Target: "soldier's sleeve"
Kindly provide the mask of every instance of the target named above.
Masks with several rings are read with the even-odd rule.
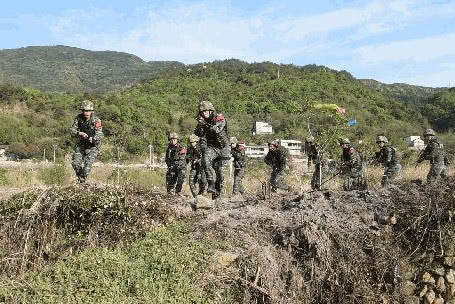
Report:
[[[246,167],[247,159],[246,153],[244,149],[243,148],[240,152],[240,163],[242,168],[245,167]]]
[[[264,159],[264,162],[268,165],[272,165],[271,153],[269,152],[268,152]]]
[[[171,166],[169,157],[169,153],[170,147],[168,147],[166,151],[165,158],[165,162],[168,168]]]
[[[218,133],[222,132],[226,125],[226,121],[223,115],[221,114],[217,114],[215,118],[215,124],[211,127],[214,132],[218,134]]]
[[[185,160],[187,151],[186,147],[183,145],[179,145],[179,148],[177,157],[176,161],[177,161],[179,169],[180,168],[185,168],[186,164]]]
[[[202,124],[198,124],[195,129],[193,133],[199,137],[205,137],[205,128]]]
[[[79,128],[77,116],[76,118],[73,122],[71,130],[71,135],[74,137],[79,137]]]
[[[103,137],[103,131],[102,124],[101,120],[97,118],[95,121],[95,134],[93,138],[94,141],[98,143],[100,142]]]
[[[385,157],[385,163],[387,164],[391,162],[392,161],[393,153],[392,149],[391,147],[387,147],[386,150],[387,151]]]

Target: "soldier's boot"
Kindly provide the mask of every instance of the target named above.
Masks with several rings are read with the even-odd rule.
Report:
[[[200,188],[198,192],[198,195],[204,195],[206,192],[205,188]]]
[[[78,182],[82,184],[85,184],[86,182],[86,177],[82,175],[78,175]]]
[[[216,193],[215,182],[213,180],[209,180],[207,181],[208,183],[207,192],[210,193]]]

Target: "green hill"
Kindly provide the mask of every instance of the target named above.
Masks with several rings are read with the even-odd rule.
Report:
[[[31,89],[4,85],[0,88],[2,105],[0,142],[12,144],[37,156],[46,145],[50,150],[55,143],[64,151],[70,151],[72,144],[68,130],[82,98],[91,98],[96,103],[96,111],[103,121],[106,136],[103,155],[108,159],[115,156],[117,146],[128,155],[144,155],[148,150],[148,145],[153,144],[158,152],[162,152],[167,144],[167,134],[171,131],[178,132],[184,139],[192,133],[196,124],[195,116],[200,100],[205,99],[212,101],[218,111],[224,113],[228,120],[229,133],[249,143],[262,143],[272,138],[303,139],[309,133],[308,124],[314,136],[330,140],[331,149],[336,149],[336,139],[345,136],[355,140],[363,140],[374,144],[374,137],[378,134],[384,134],[396,144],[403,145],[403,137],[420,132],[429,125],[415,106],[409,105],[364,86],[347,72],[331,70],[325,67],[312,65],[301,67],[290,65],[280,65],[268,62],[251,64],[232,59],[169,69],[158,74],[147,80],[123,89],[99,94],[50,94]],[[253,136],[251,131],[252,123],[257,120],[271,122],[275,133],[271,136]],[[334,111],[316,110],[313,106],[318,104],[335,104],[347,111],[343,117]],[[347,128],[346,121],[355,118],[357,125]]]
[[[141,80],[146,79],[163,70],[172,67],[182,66],[183,64],[176,62],[157,61],[153,62],[145,62],[139,57],[125,53],[109,51],[92,51],[66,46],[32,46],[18,49],[0,50],[0,81],[22,86],[38,88],[48,92],[103,92],[126,87]]]

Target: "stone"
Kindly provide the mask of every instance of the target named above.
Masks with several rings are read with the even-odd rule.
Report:
[[[435,279],[427,272],[425,272],[422,277],[423,282],[429,284],[434,285],[435,283]]]
[[[433,304],[434,299],[435,301],[436,296],[435,292],[431,289],[425,294],[424,298],[424,302],[427,304]]]
[[[443,298],[438,297],[438,298],[435,299],[432,304],[444,304],[445,302]]]
[[[448,270],[447,271],[445,277],[448,283],[455,284],[455,271],[454,269],[450,269]]]
[[[415,296],[407,296],[405,299],[404,304],[420,304],[420,300],[419,297]]]
[[[455,257],[451,256],[448,256],[444,257],[444,264],[448,266],[453,267],[455,264]]]
[[[437,264],[432,267],[432,271],[433,273],[438,275],[440,276],[444,276],[445,272],[445,270],[444,266],[440,265],[441,264]]]
[[[440,276],[442,277],[439,277],[436,283],[436,290],[440,293],[444,293],[446,290],[446,286],[445,282],[444,277]]]
[[[199,195],[195,197],[196,203],[196,209],[212,209],[214,206],[214,204],[212,200],[207,198],[206,197],[202,195]]]
[[[228,266],[234,262],[238,257],[238,254],[228,252],[219,251],[215,253],[216,260],[218,263],[219,264],[223,266]]]
[[[427,292],[428,290],[428,289],[427,285],[424,285],[424,286],[420,292],[419,295],[420,298],[423,298]]]
[[[405,296],[410,296],[414,294],[416,289],[416,284],[410,281],[406,280],[403,284],[401,288],[402,290],[402,294],[407,295]]]

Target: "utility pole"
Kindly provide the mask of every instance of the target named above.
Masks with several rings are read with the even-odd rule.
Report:
[[[46,160],[46,150],[44,147],[43,156],[43,162],[47,161]]]
[[[53,161],[54,165],[56,161],[56,147],[57,146],[53,145]]]
[[[280,78],[280,72],[278,69],[277,76],[278,81]]]

